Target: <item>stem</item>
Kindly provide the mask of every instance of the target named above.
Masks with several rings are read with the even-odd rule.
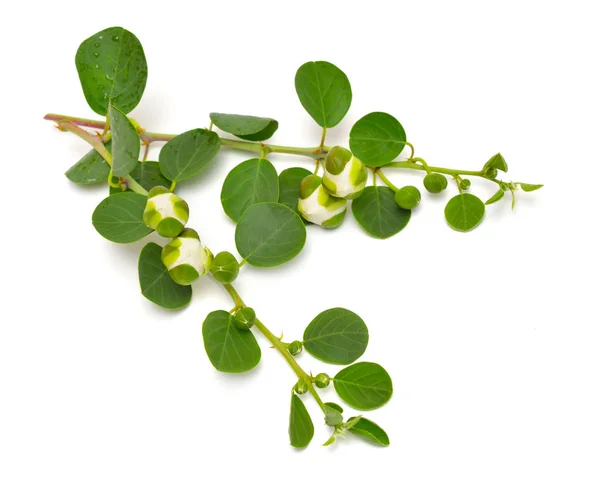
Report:
[[[397,193],[398,189],[384,174],[379,168],[375,170],[377,174],[385,184],[395,192]]]
[[[428,171],[435,172],[452,176],[459,175],[465,175],[483,177],[483,171],[460,170],[450,169],[438,167],[428,166],[426,167],[422,165],[417,164],[411,161],[401,161],[397,162],[392,162],[378,168],[402,168],[423,171]]]
[[[282,341],[275,335],[257,318],[255,320],[255,326],[280,353],[283,356],[297,376],[307,384],[309,391],[312,395],[321,409],[325,412],[325,407],[313,384],[311,377],[302,369],[295,359],[287,349]],[[236,305],[237,306],[245,306],[245,304],[236,290],[231,284],[223,284],[224,287],[231,297]]]
[[[321,139],[320,144],[320,146],[318,146],[322,149],[324,146],[325,141],[326,137],[327,129],[328,128],[324,127],[323,126]]]
[[[274,153],[288,154],[308,157],[315,159],[320,159],[325,157],[330,148],[326,146],[322,145],[318,148],[302,147],[293,147],[256,143],[232,139],[220,138],[222,147],[245,151],[253,152],[260,155],[261,151],[265,149],[265,154]],[[106,125],[104,121],[93,120],[89,119],[55,114],[47,114],[44,119],[60,123],[69,122],[74,125],[104,130]],[[141,140],[148,143],[157,142],[166,142],[176,137],[176,134],[166,134],[162,133],[148,132],[142,129],[138,131]]]

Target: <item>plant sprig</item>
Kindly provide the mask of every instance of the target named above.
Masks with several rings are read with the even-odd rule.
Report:
[[[304,63],[296,72],[295,85],[301,104],[321,128],[320,141],[316,147],[281,146],[264,142],[271,138],[280,124],[276,119],[225,113],[211,113],[209,125],[177,134],[149,132],[127,115],[140,103],[147,80],[147,64],[141,43],[132,33],[118,26],[101,31],[82,42],[76,54],[76,65],[85,98],[94,112],[104,117],[103,121],[53,114],[44,117],[57,123],[58,130],[74,133],[94,148],[65,173],[69,180],[78,184],[108,183],[109,195],[99,203],[92,216],[93,225],[104,238],[117,243],[133,243],[154,231],[168,241],[163,245],[148,242],[141,251],[138,270],[141,292],[148,300],[165,309],[182,309],[192,300],[192,283],[208,273],[221,284],[233,302],[232,309],[212,311],[201,324],[205,350],[212,365],[220,372],[243,373],[253,369],[261,361],[261,350],[251,330],[262,334],[286,361],[295,374],[290,405],[289,436],[292,447],[306,447],[314,436],[314,425],[301,397],[310,393],[322,412],[325,424],[331,428],[331,437],[323,444],[330,445],[341,436],[354,435],[381,446],[390,445],[385,431],[361,413],[382,407],[393,395],[392,381],[386,370],[376,363],[360,361],[367,348],[370,333],[358,314],[338,306],[324,310],[306,328],[302,340],[285,342],[272,333],[232,286],[244,264],[260,267],[275,267],[290,261],[304,249],[309,223],[329,229],[342,225],[350,202],[353,216],[367,233],[377,238],[388,238],[407,227],[413,210],[421,201],[421,192],[414,186],[396,187],[386,175],[384,169],[410,169],[424,172],[424,188],[435,195],[447,189],[449,177],[460,192],[446,204],[445,216],[450,227],[462,232],[475,228],[484,217],[486,206],[501,200],[510,191],[514,205],[516,192],[540,189],[541,185],[499,180],[498,173],[508,171],[503,156],[496,154],[479,170],[460,170],[430,166],[416,154],[399,120],[384,112],[369,113],[355,123],[350,132],[349,148],[326,145],[327,130],[341,123],[352,102],[352,90],[347,75],[331,63],[321,61]],[[221,200],[225,212],[235,224],[235,244],[241,260],[226,250],[213,255],[194,229],[187,227],[190,206],[175,193],[178,185],[201,173],[223,148],[241,150],[255,156],[231,169],[222,187]],[[335,375],[305,372],[295,358],[304,350],[323,362],[345,366]],[[272,154],[290,154],[310,159],[315,171],[295,166],[278,174],[270,159]],[[471,184],[467,177],[480,177],[496,184],[499,190],[485,204],[469,191]],[[347,417],[339,403],[323,401],[319,391],[331,385],[341,400],[362,414]],[[147,161],[149,145],[164,142],[157,161]],[[406,146],[411,150],[409,158],[399,159]],[[220,136],[215,128],[238,138]],[[370,172],[374,184],[367,187]]]

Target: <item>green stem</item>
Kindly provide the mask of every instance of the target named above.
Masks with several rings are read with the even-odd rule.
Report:
[[[318,148],[302,147],[293,147],[256,143],[232,139],[220,138],[222,147],[251,152],[259,154],[265,149],[265,154],[273,153],[288,154],[308,157],[315,159],[320,159],[325,157],[330,148],[326,146],[322,145]],[[44,119],[61,123],[69,123],[80,126],[104,130],[106,125],[104,121],[54,114],[47,114]],[[148,132],[143,129],[139,129],[138,132],[142,141],[147,143],[158,142],[166,142],[176,137],[176,134],[166,134],[162,133]]]
[[[386,185],[395,192],[399,190],[398,189],[385,175],[379,168],[375,170],[377,174]]]
[[[312,395],[321,409],[325,412],[325,407],[313,384],[311,377],[302,369],[291,354],[286,348],[283,342],[275,335],[257,318],[255,320],[255,326],[280,353],[288,363],[297,376],[306,383]],[[223,284],[224,287],[229,294],[236,305],[245,306],[245,304],[236,290],[231,284]]]
[[[423,171],[428,171],[435,172],[452,176],[459,175],[465,175],[483,177],[483,171],[460,170],[450,169],[438,167],[420,165],[415,163],[411,161],[399,161],[389,163],[378,168],[400,168],[416,170]]]

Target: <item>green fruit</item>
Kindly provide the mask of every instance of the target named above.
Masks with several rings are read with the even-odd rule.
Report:
[[[230,252],[222,251],[214,257],[211,268],[211,272],[214,278],[221,283],[226,284],[232,283],[237,277],[239,273],[239,264],[237,260]]]
[[[469,189],[471,185],[471,181],[468,179],[462,179],[460,182],[460,188],[464,190],[465,190]]]
[[[427,191],[431,193],[439,193],[446,189],[448,182],[446,177],[438,173],[430,173],[425,176],[423,183]]]
[[[488,179],[494,179],[497,177],[498,171],[496,168],[489,168],[484,171],[484,177],[486,177]]]
[[[421,197],[420,191],[414,186],[404,186],[398,190],[395,194],[394,199],[397,205],[404,209],[410,210],[416,207],[420,203]]]
[[[307,392],[308,391],[308,387],[307,383],[303,380],[299,380],[295,386],[294,387],[294,391],[298,394],[303,394]]]
[[[286,347],[292,356],[296,356],[297,355],[301,352],[303,347],[302,342],[301,342],[297,340],[292,342]]]
[[[330,378],[327,374],[323,373],[321,373],[316,376],[314,380],[315,384],[318,388],[326,388],[330,383]]]
[[[255,310],[249,307],[244,307],[236,312],[234,318],[234,323],[237,328],[241,330],[248,330],[254,325],[256,318]]]

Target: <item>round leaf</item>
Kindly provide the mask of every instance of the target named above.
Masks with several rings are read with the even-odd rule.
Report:
[[[307,62],[298,69],[295,78],[296,91],[302,105],[312,118],[322,127],[331,128],[337,125],[346,114],[351,104],[352,94],[350,83],[346,75],[338,68],[330,63],[322,61]]]
[[[268,139],[274,134],[278,127],[278,122],[273,119],[244,115],[217,113],[210,113],[211,121],[219,128],[224,131],[243,139],[251,141],[262,141]]]
[[[194,176],[204,169],[212,160],[220,149],[220,141],[219,137],[215,132],[204,129],[194,129],[181,134],[172,139],[164,145],[159,154],[159,162],[163,175],[169,180],[178,182]]]
[[[142,294],[149,300],[157,305],[166,309],[179,309],[185,306],[190,302],[192,294],[192,290],[191,286],[182,286],[175,283],[170,277],[166,268],[161,259],[162,247],[155,243],[148,243],[142,250],[140,255],[138,267],[139,279]]]
[[[106,182],[110,171],[110,167],[98,152],[93,148],[68,170],[65,173],[66,177],[71,181],[77,184],[85,185],[103,182]],[[110,142],[104,146],[110,151]]]
[[[351,417],[347,422],[352,425],[348,427],[348,431],[353,434],[361,437],[372,444],[383,446],[389,446],[390,442],[387,433],[379,426],[373,422],[363,417]]]
[[[406,142],[406,135],[402,126],[398,120],[389,114],[381,112],[373,112],[358,120],[351,129],[349,142],[352,153],[368,166],[376,167],[384,165],[392,161],[400,154],[404,147]]]
[[[411,211],[399,207],[395,202],[394,198],[395,194],[393,190],[387,187],[370,186],[365,188],[362,195],[352,202],[352,212],[356,220],[367,233],[377,238],[386,239],[396,234],[403,229],[409,222],[411,215]]]
[[[474,229],[483,219],[485,211],[485,205],[479,198],[474,195],[467,193],[463,193],[452,198],[445,207],[445,216],[448,223],[453,229],[464,232]]]
[[[230,171],[224,182],[221,194],[221,203],[226,214],[232,219],[237,222],[248,207],[260,202],[277,202],[279,195],[279,188],[277,172],[272,164],[267,159],[251,159],[243,162]]]
[[[104,199],[97,207],[92,216],[92,221],[95,228],[102,236],[111,241],[118,243],[132,243],[142,238],[153,231],[145,225],[143,221],[143,214],[147,201],[147,197],[133,192],[122,192],[110,196]]]
[[[112,153],[112,171],[114,176],[123,177],[127,175],[137,166],[140,150],[140,138],[134,126],[123,112],[111,105],[109,109],[109,117],[111,133]]]
[[[244,212],[237,225],[235,236],[236,246],[241,256],[250,264],[257,267],[275,267],[291,260],[302,250],[306,239],[306,229],[300,217],[291,209],[277,203],[268,202],[253,205]]]
[[[313,173],[308,170],[300,167],[292,167],[282,171],[279,176],[279,203],[289,207],[297,213],[298,212],[299,188],[301,180]]]
[[[313,319],[304,332],[304,347],[311,355],[325,362],[336,364],[349,364],[354,362],[365,352],[368,342],[368,329],[363,320],[353,312],[343,308],[334,308],[322,312]]]
[[[303,448],[307,446],[313,438],[314,432],[314,426],[310,416],[301,398],[292,393],[289,423],[289,434],[291,447],[299,448]]]
[[[339,396],[351,406],[358,409],[365,410],[371,410],[382,406],[390,400],[393,390],[391,378],[385,370],[378,364],[367,362],[360,362],[345,368],[337,374],[333,380],[335,389]]]
[[[103,116],[107,115],[109,103],[115,105],[125,113],[132,111],[140,101],[146,85],[147,75],[147,65],[143,49],[138,39],[130,32],[120,27],[112,27],[99,32],[82,42],[76,54],[76,66],[85,97],[92,110]]]
[[[261,356],[261,351],[253,334],[248,331],[239,330],[234,323],[234,317],[226,311],[218,310],[210,313],[206,318],[202,326],[202,330],[205,349],[212,365],[219,371],[229,373],[239,373],[249,371],[259,363]]]

